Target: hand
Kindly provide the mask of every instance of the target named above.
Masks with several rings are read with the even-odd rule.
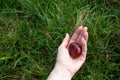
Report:
[[[88,36],[87,27],[81,28],[83,27],[80,27],[77,29],[76,30],[70,40],[69,34],[66,34],[66,36],[63,41],[61,45],[59,46],[58,51],[56,64],[54,68],[48,77],[47,80],[70,80],[73,76],[79,69],[83,64],[85,62],[87,50],[87,44]],[[82,55],[81,53],[80,57],[73,59],[69,54],[68,48],[69,46],[72,42],[75,42],[79,44],[82,48]]]
[[[76,30],[70,40],[69,34],[66,34],[66,35],[61,45],[59,46],[58,51],[57,60],[56,65],[59,66],[63,67],[67,70],[69,71],[72,76],[78,71],[85,61],[86,57],[87,49],[87,44],[88,36],[87,27],[82,28],[84,27],[80,27],[77,29]],[[77,42],[82,48],[82,55],[80,57],[73,59],[69,54],[68,48],[69,46],[72,42]]]

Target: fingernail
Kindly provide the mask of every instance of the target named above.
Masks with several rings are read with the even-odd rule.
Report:
[[[89,29],[86,27],[84,27],[84,30],[87,31]]]
[[[82,26],[79,26],[79,28],[82,28]]]
[[[68,34],[70,33],[66,33],[66,36],[70,35]]]

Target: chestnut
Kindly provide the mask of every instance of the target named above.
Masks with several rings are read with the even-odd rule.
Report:
[[[82,53],[82,48],[78,43],[74,42],[70,44],[69,47],[69,53],[72,58],[78,58]]]

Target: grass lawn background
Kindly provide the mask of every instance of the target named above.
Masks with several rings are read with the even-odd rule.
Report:
[[[57,49],[58,47],[61,43],[64,37],[67,32],[71,35],[77,27],[81,25],[83,26],[87,26],[88,28],[89,35],[88,46],[87,58],[85,63],[82,67],[75,75],[72,80],[120,80],[120,0],[0,0],[0,80],[45,80],[54,66],[57,53]]]

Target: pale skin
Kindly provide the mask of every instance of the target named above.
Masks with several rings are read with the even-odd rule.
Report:
[[[74,33],[70,39],[70,37],[68,33],[66,34],[65,38],[64,38],[62,43],[61,44],[58,48],[58,52],[56,60],[56,63],[54,68],[51,72],[47,79],[48,80],[71,80],[74,75],[81,67],[85,61],[87,52],[87,46],[88,36],[87,27],[81,27],[83,26],[79,27],[78,27]],[[82,48],[82,55],[80,55],[80,57],[73,59],[69,54],[68,48],[69,46],[72,42],[75,42],[79,44]]]

